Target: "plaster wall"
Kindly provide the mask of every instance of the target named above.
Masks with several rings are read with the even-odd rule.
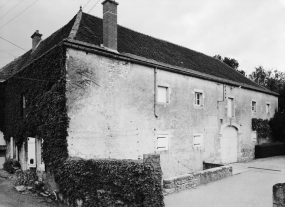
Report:
[[[164,178],[194,172],[203,169],[202,161],[221,163],[220,150],[220,138],[224,127],[232,125],[238,130],[238,161],[253,159],[253,150],[256,143],[252,141],[251,118],[270,118],[277,107],[277,97],[237,87],[233,87],[209,81],[157,69],[157,85],[168,86],[170,94],[170,102],[166,104],[157,104],[156,113],[154,109],[155,85],[154,68],[117,60],[68,48],[66,65],[67,75],[67,104],[70,121],[68,132],[68,148],[70,156],[76,156],[88,159],[93,158],[142,159],[143,154],[154,153],[161,153],[161,165]],[[157,141],[156,134],[162,132],[169,132],[169,150],[163,151],[157,151]],[[227,118],[226,100],[229,96],[233,97],[236,105],[234,118]],[[204,107],[194,107],[194,95],[196,89],[204,93]],[[200,148],[193,148],[193,135],[198,133],[204,135],[204,146]],[[253,98],[257,103],[257,113],[251,113],[251,102]],[[271,114],[265,114],[265,108],[268,101],[271,105]]]
[[[3,167],[3,165],[5,161],[6,150],[1,150],[0,148],[0,169],[4,168]],[[6,146],[6,142],[5,142],[3,133],[0,131],[0,146]]]
[[[4,146],[6,145],[6,141],[4,140],[4,136],[2,132],[0,130],[0,147],[1,145]]]

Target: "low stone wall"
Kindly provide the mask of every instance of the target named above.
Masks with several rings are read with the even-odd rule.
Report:
[[[273,186],[273,207],[285,207],[285,183],[278,183]]]
[[[163,180],[163,189],[164,195],[166,195],[186,189],[196,188],[197,186],[205,184],[222,179],[227,177],[232,176],[232,167],[230,166],[220,166],[222,167],[218,167],[205,170],[196,172],[197,173],[186,174],[179,176],[168,178]]]

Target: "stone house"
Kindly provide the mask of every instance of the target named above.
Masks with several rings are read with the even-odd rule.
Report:
[[[60,46],[64,54],[63,60],[65,73],[65,93],[68,122],[66,139],[68,146],[68,155],[88,159],[94,158],[141,159],[143,154],[159,153],[164,178],[202,170],[203,162],[224,163],[240,162],[254,158],[254,147],[257,143],[256,136],[251,127],[251,118],[270,119],[278,107],[278,94],[261,87],[222,62],[202,53],[128,29],[117,24],[117,3],[112,0],[104,0],[103,5],[103,20],[81,11],[67,24],[42,41],[41,35],[37,30],[32,36],[32,49],[3,68],[0,75],[5,84],[5,128],[3,132],[8,146],[6,155],[20,160],[23,168],[35,167],[39,170],[44,170],[41,145],[43,140],[36,132],[21,134],[13,132],[25,117],[25,111],[28,107],[29,88],[16,89],[17,81],[24,79],[19,73],[30,69],[38,61],[43,61]],[[42,68],[38,68],[34,75],[46,74],[52,76],[46,69],[51,64],[47,60]],[[21,148],[15,141],[15,137],[20,135],[25,137]],[[44,81],[42,78],[26,78],[30,83]],[[34,105],[42,100],[33,100]]]

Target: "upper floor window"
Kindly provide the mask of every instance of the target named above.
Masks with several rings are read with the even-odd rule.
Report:
[[[199,106],[203,106],[203,94],[199,92],[195,92],[195,105]]]
[[[160,103],[168,103],[170,102],[169,91],[169,87],[165,86],[158,86],[157,89],[157,102]]]
[[[194,107],[199,108],[201,108],[201,110],[204,106],[204,97],[205,99],[203,91],[198,89],[194,89]]]
[[[270,103],[266,103],[266,113],[270,113]]]
[[[251,111],[255,113],[257,112],[257,102],[256,101],[252,101],[251,107]]]
[[[235,109],[234,102],[234,98],[230,97],[227,99],[227,113],[228,117],[233,118],[231,117],[235,117]]]

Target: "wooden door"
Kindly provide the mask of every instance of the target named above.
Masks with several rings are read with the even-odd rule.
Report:
[[[223,134],[221,140],[221,155],[222,163],[226,164],[231,163],[237,162],[237,132],[236,128],[232,127],[227,127],[223,130]]]

